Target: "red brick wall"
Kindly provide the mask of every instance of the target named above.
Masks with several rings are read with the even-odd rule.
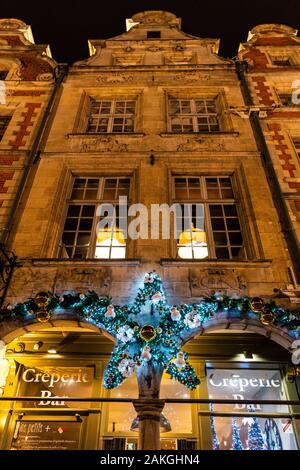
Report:
[[[293,157],[290,152],[288,146],[285,142],[285,137],[281,129],[281,125],[278,123],[269,123],[268,128],[272,134],[272,139],[274,143],[275,148],[283,170],[288,172],[290,178],[296,177],[296,168],[292,161]],[[300,183],[296,182],[287,182],[289,188],[297,192],[300,192]],[[297,205],[298,207],[298,200]]]
[[[253,84],[253,85],[260,103],[261,104],[268,106],[275,104],[274,97],[273,99],[272,93],[269,86],[267,85],[266,78],[263,76],[253,76],[251,77]]]
[[[22,113],[23,120],[18,122],[19,129],[14,132],[15,138],[9,141],[9,143],[12,149],[18,149],[26,145],[27,136],[29,136],[32,129],[30,129],[35,123],[36,120],[34,119],[37,115],[36,109],[41,108],[41,103],[26,103],[24,107],[28,109]]]

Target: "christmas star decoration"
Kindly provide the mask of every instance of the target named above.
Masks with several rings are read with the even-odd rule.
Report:
[[[194,389],[199,384],[199,380],[189,360],[187,353],[182,350],[183,346],[203,330],[203,325],[220,315],[234,318],[259,320],[263,325],[274,325],[281,328],[295,340],[300,337],[300,322],[298,312],[292,312],[277,305],[273,302],[266,303],[259,297],[250,298],[234,295],[230,297],[217,292],[209,297],[201,298],[197,304],[167,305],[161,279],[155,271],[145,275],[143,286],[139,288],[134,302],[123,306],[113,305],[110,297],[99,297],[95,291],[85,293],[66,293],[60,296],[45,292],[39,292],[36,296],[16,305],[7,305],[0,313],[0,321],[23,319],[25,324],[35,318],[39,321],[48,321],[52,314],[58,315],[67,311],[77,312],[79,317],[98,326],[114,340],[115,346],[104,373],[104,387],[113,388],[118,386],[135,372],[138,378],[143,375],[145,383],[151,377],[158,376],[165,370],[169,375],[190,389]]]

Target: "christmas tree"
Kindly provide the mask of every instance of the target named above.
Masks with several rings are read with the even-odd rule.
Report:
[[[259,425],[257,417],[252,417],[252,419],[249,430],[248,435],[248,444],[249,450],[265,450],[264,440],[263,437],[262,432]]]
[[[215,420],[214,416],[211,416],[210,418],[211,424],[212,436],[213,450],[220,450],[219,443],[217,435],[215,428]],[[211,413],[213,411],[213,407],[211,403],[210,405],[210,409]]]
[[[232,419],[232,445],[231,450],[243,450],[243,446],[240,437],[239,432],[239,428],[237,423],[237,419],[238,418],[234,417]]]

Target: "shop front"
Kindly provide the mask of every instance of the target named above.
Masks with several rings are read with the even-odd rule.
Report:
[[[10,370],[3,397],[13,397],[10,401],[1,400],[1,449],[24,450],[28,449],[61,450],[90,449],[119,449],[136,450],[138,446],[139,421],[132,401],[138,399],[138,388],[135,375],[129,377],[118,387],[108,391],[103,386],[103,372],[113,346],[110,340],[99,334],[92,332],[45,331],[41,333],[29,333],[12,341],[7,348]],[[277,344],[260,335],[252,334],[213,332],[188,342],[186,349],[200,380],[200,385],[192,391],[170,377],[167,373],[163,374],[159,398],[166,400],[160,419],[161,449],[186,450],[190,449],[209,450],[296,450],[299,445],[299,422],[296,417],[298,411],[296,407],[283,403],[288,400],[295,401],[299,399],[295,380],[287,379],[289,353]],[[216,400],[231,400],[230,404],[215,403]]]

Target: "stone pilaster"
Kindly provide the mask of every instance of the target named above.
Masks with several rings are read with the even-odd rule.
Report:
[[[137,413],[138,418],[139,422],[139,442],[138,446],[139,450],[160,450],[160,421],[161,413],[163,409],[165,404],[164,400],[158,399],[149,401],[145,400],[137,400],[133,402],[134,407]]]

